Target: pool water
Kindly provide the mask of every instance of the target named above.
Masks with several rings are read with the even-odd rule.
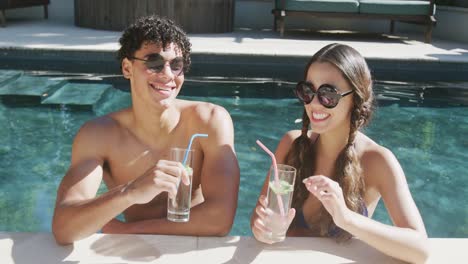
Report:
[[[370,126],[364,132],[379,143],[393,151],[404,169],[412,193],[422,215],[430,237],[468,237],[468,136],[468,85],[461,83],[402,83],[378,81],[375,87],[379,105]],[[65,106],[57,107],[46,107],[33,102],[22,102],[18,104],[3,101],[0,105],[0,217],[0,231],[35,232],[51,230],[51,221],[57,187],[69,165],[72,139],[81,125],[92,118],[129,105],[130,96],[120,78],[109,78],[102,81],[112,83],[116,89],[112,89],[105,94],[105,98],[92,110],[76,109]],[[203,78],[186,80],[181,97],[188,100],[202,100],[221,105],[229,111],[233,119],[235,128],[235,145],[241,170],[241,181],[237,212],[231,235],[250,235],[249,220],[270,163],[269,157],[256,145],[255,140],[260,139],[269,149],[275,149],[279,140],[287,130],[300,128],[300,124],[295,121],[302,116],[302,105],[292,96],[292,83],[266,79],[238,79],[234,80]],[[373,218],[386,223],[391,222],[381,201]],[[67,79],[67,82],[93,83],[96,81],[82,80]],[[106,191],[103,185],[99,192]]]

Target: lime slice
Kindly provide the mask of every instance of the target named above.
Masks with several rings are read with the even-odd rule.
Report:
[[[193,172],[193,169],[187,165],[185,165],[185,169],[190,176]]]
[[[283,180],[280,180],[278,185],[275,181],[271,182],[270,182],[269,186],[275,194],[277,194],[282,195],[287,194],[293,191],[293,185],[292,185],[287,182]]]

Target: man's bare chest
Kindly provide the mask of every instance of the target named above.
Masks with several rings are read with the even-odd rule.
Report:
[[[160,149],[156,150],[143,146],[134,146],[121,146],[120,151],[115,151],[109,154],[106,160],[106,171],[108,175],[108,179],[105,179],[108,185],[115,185],[115,186],[129,182],[144,174],[149,170],[154,169],[154,165],[161,159],[169,159],[169,149]]]

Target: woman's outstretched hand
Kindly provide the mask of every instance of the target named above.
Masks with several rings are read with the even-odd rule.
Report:
[[[270,209],[267,208],[268,203],[265,195],[261,195],[259,198],[259,205],[255,209],[254,216],[254,220],[253,224],[252,229],[254,236],[258,241],[269,244],[273,244],[277,242],[270,239],[272,231],[271,228],[271,223],[274,212]],[[287,218],[283,226],[286,232],[294,218],[295,214],[295,209],[293,208],[288,211]]]
[[[330,214],[332,216],[333,220],[337,226],[342,227],[348,217],[350,211],[346,205],[344,200],[343,193],[342,189],[337,182],[325,176],[321,175],[316,175],[307,178],[303,180],[303,182],[310,193],[311,193],[322,203],[325,208]]]

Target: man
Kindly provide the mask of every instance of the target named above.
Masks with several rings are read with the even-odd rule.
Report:
[[[176,99],[184,81],[184,74],[190,66],[190,44],[184,32],[170,20],[152,16],[142,18],[125,30],[120,40],[121,47],[118,53],[124,77],[130,81],[132,106],[89,121],[81,127],[74,140],[70,167],[59,186],[52,227],[56,241],[60,244],[67,244],[86,237],[101,229],[105,233],[142,233],[176,235],[221,236],[228,234],[232,226],[236,209],[239,184],[239,168],[234,149],[233,123],[228,112],[222,107],[209,103]],[[170,147],[186,148],[191,136],[196,133],[209,134],[208,138],[196,139],[191,148],[196,150],[193,165],[192,206],[189,223],[177,223],[166,220],[167,197],[175,197],[178,176],[187,184],[188,176],[181,164],[168,160]],[[109,190],[96,198],[96,193],[103,179]],[[125,222],[118,221],[115,217],[123,212]]]

